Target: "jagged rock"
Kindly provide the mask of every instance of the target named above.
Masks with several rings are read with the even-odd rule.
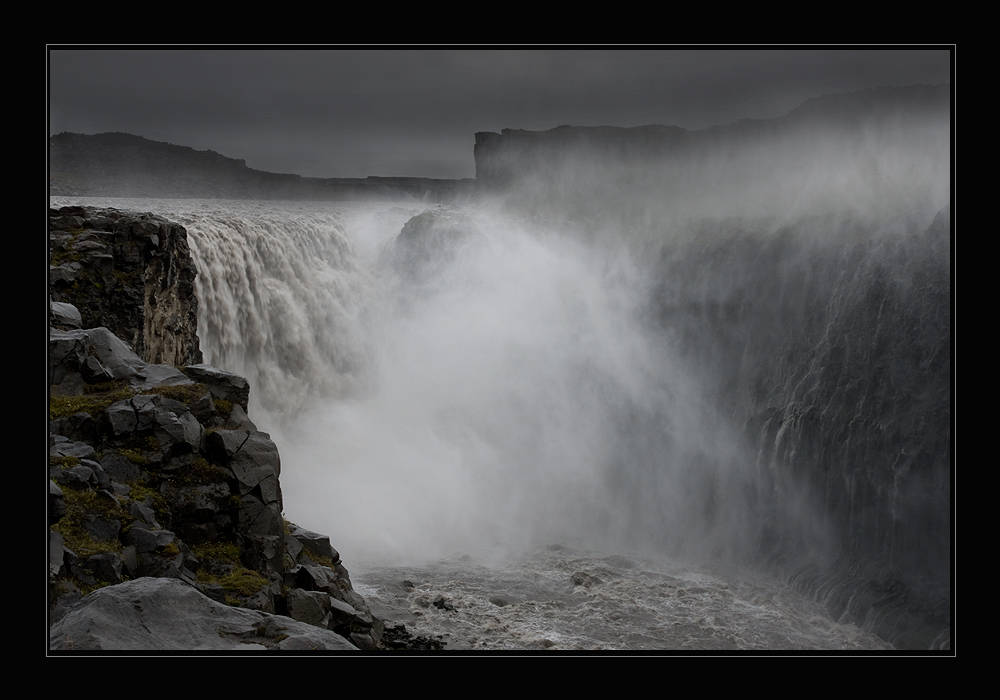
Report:
[[[252,494],[245,494],[240,497],[240,505],[238,516],[241,530],[250,535],[262,536],[279,537],[283,529],[283,521],[280,508],[275,502],[266,503]]]
[[[123,557],[119,554],[115,553],[102,553],[87,558],[86,563],[86,568],[92,572],[97,580],[111,584],[122,583],[122,571],[124,563]]]
[[[115,437],[120,438],[125,435],[151,435],[155,437],[160,447],[164,452],[169,451],[173,454],[192,452],[200,449],[204,436],[204,429],[183,403],[157,395],[145,394],[117,402],[108,407],[105,411],[111,433]]]
[[[101,464],[102,468],[114,481],[123,483],[137,481],[141,475],[141,471],[135,463],[126,457],[116,452],[108,452],[101,457]]]
[[[288,594],[287,603],[289,616],[297,620],[328,629],[330,629],[332,618],[332,598],[326,593],[318,591],[306,591],[299,589],[291,589]]]
[[[53,444],[50,445],[49,452],[50,460],[66,457],[70,457],[79,460],[85,459],[92,460],[96,460],[97,456],[97,452],[92,445],[83,442],[75,441],[70,441],[63,436],[55,436]]]
[[[173,532],[163,529],[151,529],[136,522],[122,538],[124,544],[135,547],[138,554],[143,554],[163,551],[172,547],[176,548],[175,542],[176,537]]]
[[[155,512],[144,503],[136,501],[131,501],[127,507],[128,512],[135,520],[153,530],[162,529],[156,518]]]
[[[56,522],[64,516],[66,512],[66,506],[62,491],[57,484],[50,480],[49,489],[48,509],[49,513],[49,523],[52,524]]]
[[[333,568],[315,563],[307,563],[308,555],[303,555],[302,561],[294,570],[294,576],[285,577],[295,589],[320,593],[330,597],[331,629],[340,629],[347,635],[361,648],[376,648],[380,642],[385,625],[373,615],[363,597],[353,590],[346,569],[338,562]]]
[[[207,448],[214,459],[231,469],[237,481],[240,500],[239,518],[243,531],[257,535],[284,536],[284,524],[281,516],[282,502],[279,482],[280,464],[277,448],[266,433],[249,430],[219,430],[212,433],[207,440]]]
[[[300,549],[308,552],[314,556],[318,562],[326,558],[335,564],[340,561],[340,556],[336,549],[332,547],[328,536],[316,533],[296,525],[290,525],[289,532],[294,540],[301,545]]]
[[[49,434],[56,434],[64,436],[68,439],[85,443],[93,443],[97,436],[97,429],[92,416],[88,412],[81,411],[65,417],[50,422]]]
[[[284,538],[278,535],[260,534],[251,532],[241,535],[244,547],[244,558],[248,565],[258,570],[266,570],[273,574],[284,571]],[[275,584],[280,588],[280,584],[283,579],[283,575],[277,576],[271,575],[271,582]]]
[[[438,638],[430,638],[419,636],[414,636],[407,631],[404,625],[396,625],[391,627],[387,627],[383,635],[382,645],[388,649],[402,649],[439,650],[444,648],[445,644]]]
[[[143,389],[149,389],[162,386],[179,386],[192,385],[196,383],[176,367],[170,365],[150,364],[143,367],[137,374],[136,382],[141,382],[137,387]]]
[[[193,364],[183,368],[184,373],[196,381],[206,385],[214,397],[228,401],[241,407],[244,411],[248,411],[249,389],[249,384],[246,379],[230,372],[204,364]]]
[[[226,531],[232,528],[232,496],[228,483],[222,483],[195,485],[178,485],[168,481],[161,485],[160,492],[171,509],[175,527],[181,537],[187,541],[196,542],[215,541]],[[145,522],[147,517],[154,516],[151,525],[156,522],[153,511],[147,507],[146,512],[142,513]]]
[[[160,578],[139,578],[93,592],[50,627],[49,648],[56,651],[86,650],[153,651],[241,650],[268,649],[355,650],[355,646],[333,632],[286,617],[227,606],[214,601],[182,581]]]
[[[381,255],[379,263],[391,269],[409,285],[423,285],[431,283],[447,269],[461,254],[464,247],[480,239],[481,234],[472,218],[465,214],[442,208],[426,210],[408,220],[397,236]]]
[[[60,575],[64,562],[64,554],[63,539],[61,535],[57,532],[50,530],[49,535],[49,576],[54,577]]]
[[[80,316],[79,328],[106,327],[148,362],[178,365],[200,363],[202,358],[197,335],[197,301],[194,295],[195,267],[189,252],[186,229],[151,214],[85,207],[65,207],[50,211],[50,297],[54,303],[74,305]]]
[[[314,564],[301,564],[295,571],[296,587],[306,590],[316,590],[328,593],[339,592],[341,587],[335,571],[327,567]]]
[[[112,490],[112,482],[108,474],[104,471],[99,462],[89,459],[81,459],[80,466],[89,469],[92,474],[94,488],[99,490],[108,491]]]
[[[79,329],[82,325],[82,318],[78,309],[72,304],[60,302],[50,302],[50,326],[65,330],[74,329]]]
[[[65,331],[50,328],[49,341],[49,382],[52,392],[69,395],[82,393],[83,384],[99,384],[117,380],[131,381],[145,362],[127,345],[105,327]]]
[[[106,326],[62,329],[50,326],[49,565],[51,622],[68,620],[101,598],[122,603],[118,593],[144,577],[194,584],[227,612],[234,606],[266,612],[299,608],[306,600],[328,598],[329,619],[315,618],[323,627],[336,625],[338,635],[317,626],[282,640],[282,628],[290,619],[259,618],[252,636],[262,635],[267,648],[356,648],[345,640],[370,649],[377,646],[383,627],[352,588],[346,570],[326,537],[289,524],[288,528],[308,543],[310,554],[331,566],[319,566],[310,581],[322,580],[330,592],[296,590],[297,557],[304,551],[301,540],[286,535],[279,478],[281,465],[277,447],[246,415],[250,387],[245,378],[200,363],[200,356],[186,355],[187,367],[146,361]],[[55,266],[78,276],[56,274],[54,286],[68,293],[81,274],[95,274],[109,287],[126,285],[120,264],[146,266],[141,274],[170,286],[186,265],[175,256],[172,270],[156,269],[156,254],[173,235],[171,225],[110,210],[66,208],[52,221],[51,250],[81,255],[85,262],[71,261]],[[117,321],[160,318],[152,308],[171,301],[162,296],[144,297],[134,289],[120,291],[111,308],[98,306]],[[67,632],[54,633],[53,648],[149,648],[145,639],[132,642],[127,628],[92,637],[71,632],[72,645],[62,646]],[[53,292],[52,319],[72,320],[71,307]],[[131,613],[123,608],[117,622],[103,615],[95,625],[128,625]],[[202,648],[199,643],[180,637],[162,648]],[[124,304],[149,304],[143,315],[130,314]],[[194,314],[194,304],[171,313],[176,318]],[[144,349],[168,347],[169,342],[138,344]],[[135,325],[129,342],[135,342],[141,330]],[[236,632],[234,646],[248,635]]]
[[[112,542],[117,540],[122,530],[122,523],[120,520],[111,518],[87,516],[83,524],[84,530],[91,535],[93,539],[99,542]]]
[[[238,404],[234,404],[228,416],[225,421],[226,426],[239,430],[244,430],[257,431],[257,426],[249,417],[245,410]]]
[[[56,484],[70,488],[81,490],[97,487],[97,479],[92,469],[83,465],[78,465],[70,468],[50,467],[50,477]]]

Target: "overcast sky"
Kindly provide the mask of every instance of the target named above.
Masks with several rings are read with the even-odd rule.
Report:
[[[474,176],[474,133],[509,128],[544,130],[565,124],[631,126],[662,124],[698,129],[746,118],[771,118],[783,115],[809,97],[886,85],[950,83],[952,54],[948,45],[935,49],[602,49],[288,49],[139,49],[49,48],[49,134],[120,131],[246,160],[250,168],[319,177],[412,176],[453,178]]]

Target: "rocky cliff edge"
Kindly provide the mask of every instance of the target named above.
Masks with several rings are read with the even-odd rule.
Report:
[[[148,214],[69,207],[50,211],[49,448],[49,650],[331,650],[380,648],[384,627],[351,584],[349,574],[328,538],[284,520],[277,445],[247,416],[248,384],[244,378],[200,362],[195,323],[194,268],[187,250],[184,228]],[[100,322],[110,319],[117,333]]]

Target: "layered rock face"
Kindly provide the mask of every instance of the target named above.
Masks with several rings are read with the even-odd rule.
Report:
[[[50,261],[49,288],[51,301],[71,304],[78,309],[82,327],[103,326],[130,345],[147,362],[185,365],[199,363],[202,359],[197,332],[197,301],[194,295],[195,266],[190,256],[185,228],[149,214],[124,213],[113,209],[96,209],[80,207],[65,207],[50,211]]]
[[[949,633],[952,566],[952,476],[950,211],[945,207],[929,222],[917,218],[893,235],[874,236],[855,221],[818,219],[802,220],[777,235],[758,237],[747,223],[734,221],[698,229],[699,244],[680,254],[663,253],[657,304],[661,324],[706,382],[718,410],[742,430],[753,475],[747,494],[753,507],[754,549],[784,572],[792,571],[797,587],[821,599],[835,618],[855,619],[901,649],[939,648]]]
[[[349,575],[329,539],[283,520],[278,447],[247,417],[248,385],[244,378],[199,362],[191,281],[194,274],[181,227],[148,215],[77,209],[54,213],[51,240],[54,251],[86,250],[77,259],[57,261],[50,278],[53,297],[49,343],[50,422],[49,453],[49,573],[51,650],[100,649],[289,648],[378,648],[383,628],[351,585]],[[156,361],[149,363],[112,330],[98,323],[105,317]],[[174,580],[169,586],[140,583],[145,577]],[[98,282],[119,282],[107,291]],[[81,300],[82,311],[65,299]]]

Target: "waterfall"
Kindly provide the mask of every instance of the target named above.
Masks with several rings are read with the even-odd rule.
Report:
[[[402,205],[154,201],[110,204],[154,211],[185,225],[198,269],[199,329],[206,361],[251,379],[251,417],[279,443],[286,507],[295,521],[328,534],[357,565],[423,563],[457,553],[492,562],[536,544],[563,543],[611,552],[624,551],[773,567],[838,613],[899,629],[902,615],[937,616],[919,643],[948,627],[939,607],[909,602],[918,592],[936,600],[950,593],[950,279],[948,211],[871,222],[847,215],[658,222],[637,239],[597,235],[574,224],[518,218],[481,204],[459,212]]]

